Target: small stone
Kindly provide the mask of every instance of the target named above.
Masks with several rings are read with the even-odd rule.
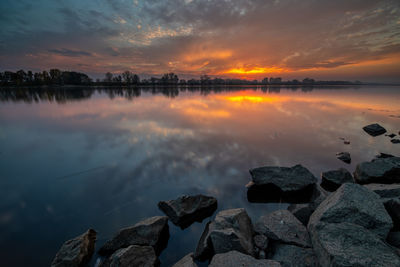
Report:
[[[375,156],[375,159],[381,158],[385,158],[394,157],[393,155],[384,153],[380,153],[380,154]]]
[[[393,133],[391,134],[384,135],[389,137],[392,138],[393,138],[397,135]]]
[[[394,144],[399,144],[400,143],[400,139],[391,139],[391,142]]]
[[[341,169],[324,172],[321,174],[322,180],[321,185],[325,190],[333,192],[334,191],[339,188],[342,184],[347,183],[354,183],[354,179],[349,171],[343,168],[339,168]]]
[[[351,162],[351,157],[349,152],[340,152],[336,154],[337,159],[338,159],[348,164],[352,163]]]
[[[374,136],[382,135],[382,134],[386,133],[386,129],[379,125],[380,124],[374,123],[376,124],[371,124],[364,127],[363,126],[363,130],[369,134],[369,135]]]

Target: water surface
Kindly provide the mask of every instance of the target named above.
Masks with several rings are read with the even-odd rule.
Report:
[[[245,207],[253,221],[260,215],[279,208],[286,208],[287,204],[248,203],[244,185],[250,181],[248,169],[265,165],[290,166],[301,163],[318,177],[322,171],[343,167],[353,172],[357,163],[371,159],[380,152],[399,155],[400,145],[391,144],[389,136],[370,137],[361,128],[368,124],[378,122],[389,131],[397,134],[400,130],[400,87],[312,88],[258,88],[236,87],[228,90],[217,88],[199,90],[151,88],[141,90],[77,88],[56,89],[0,89],[0,266],[48,266],[64,241],[82,233],[91,227],[98,232],[97,249],[120,228],[132,225],[143,218],[162,214],[157,207],[158,201],[172,199],[184,194],[205,194],[215,196],[219,202],[219,209]],[[163,266],[169,266],[194,249],[205,225],[206,220],[201,223],[195,223],[183,231],[170,223],[170,237],[168,245],[160,257]],[[342,151],[350,151],[353,162],[349,165],[336,159],[335,154]],[[340,137],[350,140],[351,145],[345,145]]]

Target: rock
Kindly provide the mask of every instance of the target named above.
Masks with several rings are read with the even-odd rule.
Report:
[[[366,188],[358,184],[346,183],[325,199],[318,207],[311,216],[308,225],[308,229],[311,233],[319,223],[336,223],[347,222],[356,224],[364,227],[380,237],[381,239],[385,239],[393,225],[392,221],[389,215],[386,211],[378,195],[370,191]]]
[[[354,178],[356,182],[360,184],[377,183],[400,183],[400,157],[391,157],[387,158],[374,159],[370,162],[363,162],[357,165],[354,174]]]
[[[391,138],[393,138],[397,135],[393,133],[390,134],[386,134],[385,136],[387,136]]]
[[[248,255],[235,251],[231,251],[226,253],[221,254],[217,254],[213,257],[209,266],[210,267],[236,267],[240,266],[265,267],[280,267],[281,265],[277,262],[275,261],[262,259],[258,260]]]
[[[391,232],[388,234],[387,241],[388,243],[393,246],[397,248],[400,248],[400,232]]]
[[[399,144],[400,143],[400,139],[391,139],[391,142],[394,144]]]
[[[298,165],[291,167],[281,167],[269,166],[257,168],[250,170],[250,173],[252,177],[253,184],[249,186],[247,195],[250,202],[284,202],[293,203],[308,202],[312,194],[313,187],[317,181],[317,178],[306,168],[300,165]]]
[[[321,175],[322,178],[321,187],[330,192],[334,191],[338,188],[343,184],[346,183],[354,183],[353,177],[349,171],[343,168],[339,168],[341,169],[324,172]]]
[[[400,197],[400,184],[368,184],[364,185],[366,188],[374,192],[383,198],[393,198]]]
[[[254,242],[255,246],[262,250],[266,250],[268,246],[268,238],[264,235],[263,235],[257,234],[259,235],[255,235],[253,239],[254,239]]]
[[[336,153],[336,155],[337,159],[338,159],[348,164],[352,163],[351,162],[351,157],[349,152],[338,152],[340,153]]]
[[[155,216],[144,220],[139,222],[133,226],[126,228],[122,229],[110,240],[105,243],[100,249],[98,253],[101,255],[109,255],[113,253],[117,250],[121,248],[125,248],[131,245],[150,246],[154,248],[157,255],[165,248],[169,237],[168,218],[165,216]]]
[[[369,134],[369,135],[374,136],[378,136],[383,134],[386,133],[386,129],[379,125],[380,124],[374,123],[376,124],[371,124],[364,127],[363,126],[363,130]]]
[[[94,252],[96,237],[96,233],[93,229],[89,229],[88,231],[81,235],[65,242],[60,249],[56,255],[51,265],[53,267],[74,267],[83,266],[89,262]]]
[[[314,250],[317,256],[319,263],[322,267],[329,266],[379,266],[391,267],[400,266],[400,259],[393,249],[387,245],[374,234],[361,226],[349,223],[320,223],[314,228],[310,232]]]
[[[194,261],[193,257],[193,253],[191,253],[182,258],[182,259],[172,266],[173,267],[197,267],[197,265]]]
[[[343,142],[345,145],[349,145],[350,143],[351,142],[346,140]]]
[[[384,207],[385,207],[393,222],[393,230],[398,231],[400,231],[400,198],[393,198],[384,202]]]
[[[309,248],[304,248],[292,245],[280,244],[275,244],[273,248],[273,255],[269,258],[278,262],[284,267],[290,267],[294,266],[299,267],[318,267],[318,261],[313,249]]]
[[[393,155],[384,153],[380,153],[380,154],[375,156],[376,160],[378,158],[384,158],[395,157]]]
[[[311,247],[311,243],[306,227],[291,213],[287,210],[278,210],[263,216],[259,219],[255,225],[255,231],[268,237],[269,239],[281,242],[283,243],[296,245],[304,247]]]
[[[175,200],[163,201],[159,202],[158,206],[169,218],[174,224],[180,226],[181,228],[185,228],[189,226],[196,221],[201,222],[205,218],[211,216],[217,208],[217,200],[213,197],[206,196],[202,195],[196,195],[194,196],[182,196]]]
[[[107,259],[101,263],[99,267],[128,267],[133,266],[150,267],[159,266],[159,261],[154,250],[152,246],[144,246],[132,245],[128,247],[120,249],[115,252]]]
[[[195,253],[195,259],[204,260],[211,257],[214,254],[224,253],[232,250],[236,250],[243,253],[255,256],[255,253],[253,239],[253,228],[251,220],[244,209],[241,208],[237,209],[233,209],[220,211],[215,218],[206,228],[201,237]]]

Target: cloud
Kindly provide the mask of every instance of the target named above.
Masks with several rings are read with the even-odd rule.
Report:
[[[72,57],[89,56],[93,56],[93,54],[89,52],[85,51],[75,50],[71,50],[66,48],[63,48],[59,49],[49,49],[48,52],[64,56],[68,57]]]

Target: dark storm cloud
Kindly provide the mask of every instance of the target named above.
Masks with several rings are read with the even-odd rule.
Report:
[[[373,60],[385,61],[391,58],[399,64],[400,52],[398,48],[400,41],[400,1],[352,0],[345,1],[253,0],[212,1],[194,0],[148,1],[124,0],[117,1],[103,0],[92,2],[42,0],[33,5],[25,12],[21,7],[30,3],[24,0],[17,4],[11,2],[5,17],[1,18],[6,26],[0,31],[3,37],[0,56],[6,67],[28,66],[42,57],[46,57],[41,67],[53,67],[51,64],[70,68],[79,67],[77,60],[78,54],[70,51],[83,51],[82,56],[92,55],[90,72],[120,71],[130,69],[139,73],[155,74],[170,71],[195,75],[203,73],[223,74],[230,69],[241,68],[250,69],[255,67],[264,68],[276,67],[294,73],[310,69],[329,69],[333,72],[336,68],[364,64]],[[61,62],[59,58],[47,57],[50,54],[72,58]],[[6,8],[6,4],[0,4],[2,10]]]

